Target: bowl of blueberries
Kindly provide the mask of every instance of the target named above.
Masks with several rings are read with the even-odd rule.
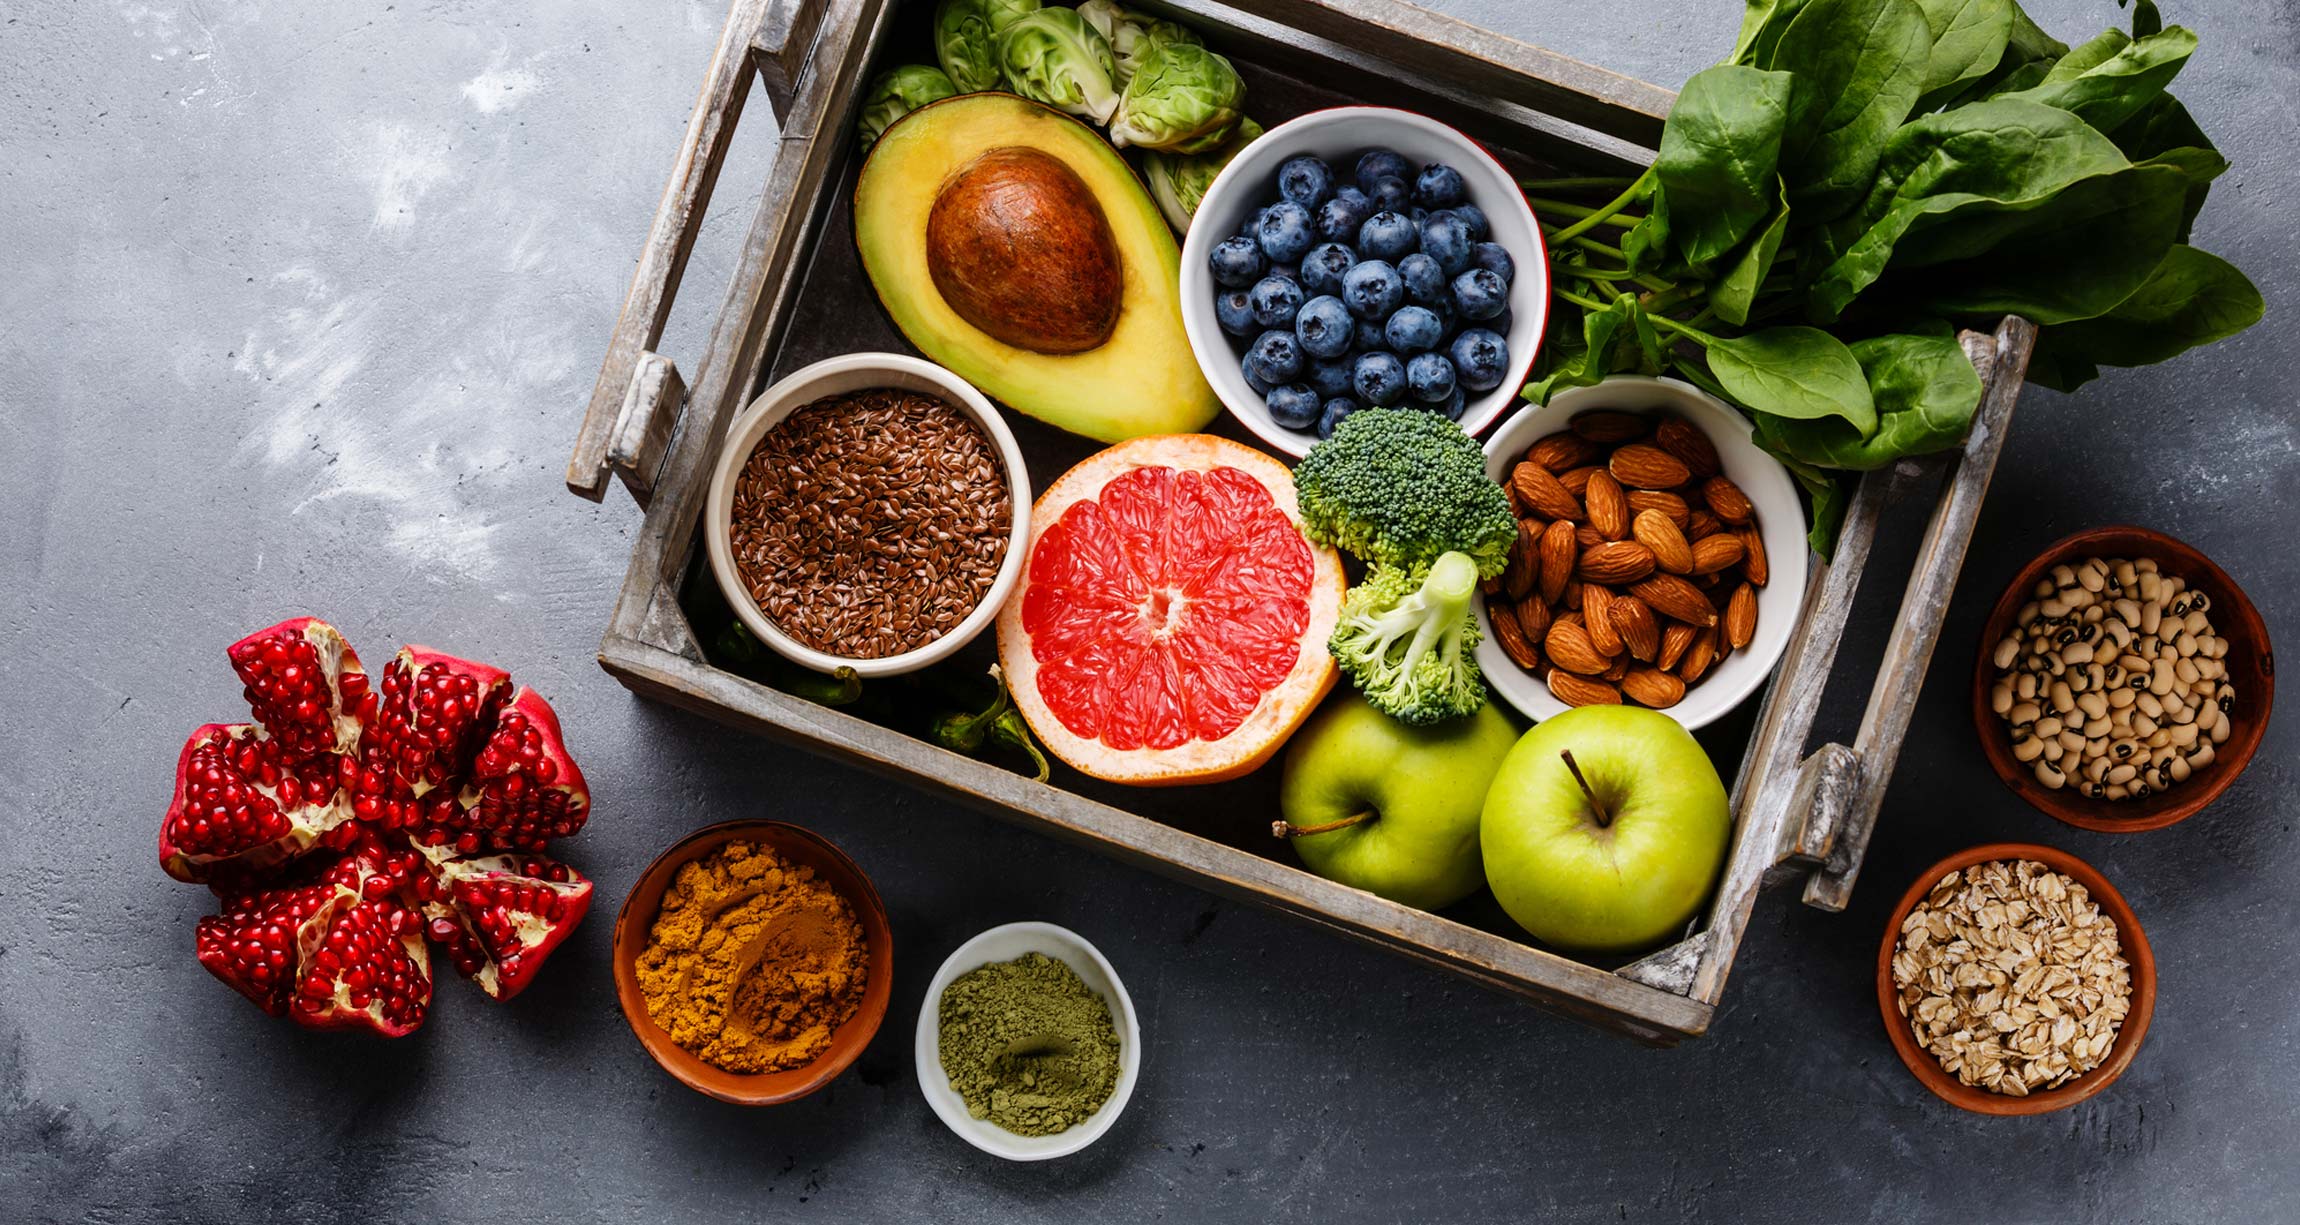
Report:
[[[1350,412],[1371,406],[1412,407],[1445,414],[1475,436],[1508,410],[1525,378],[1545,327],[1548,298],[1547,262],[1536,221],[1510,173],[1474,141],[1445,124],[1404,110],[1346,106],[1315,112],[1282,124],[1253,141],[1228,164],[1203,196],[1183,245],[1180,279],[1184,324],[1197,361],[1228,410],[1260,439],[1286,454],[1301,456]]]

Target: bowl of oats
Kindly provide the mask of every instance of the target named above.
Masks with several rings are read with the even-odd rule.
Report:
[[[2077,1104],[2108,1088],[2136,1057],[2152,1016],[2157,975],[2145,934],[2127,902],[2096,869],[2066,852],[2042,845],[2001,843],[1971,848],[1932,865],[1901,897],[1880,943],[1877,979],[1878,1001],[1890,1041],[1903,1063],[1935,1096],[1971,1112],[2003,1116],[2044,1114]]]

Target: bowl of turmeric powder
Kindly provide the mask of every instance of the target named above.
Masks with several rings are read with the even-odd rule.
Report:
[[[671,1076],[695,1090],[738,1105],[774,1105],[804,1097],[838,1077],[866,1048],[883,1021],[892,987],[891,934],[883,905],[867,876],[837,847],[811,831],[780,822],[742,821],[698,829],[657,857],[625,901],[614,928],[614,968],[619,1005],[642,1046]]]

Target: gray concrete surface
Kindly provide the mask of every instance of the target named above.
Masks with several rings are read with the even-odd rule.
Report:
[[[1469,986],[631,697],[591,662],[638,516],[625,499],[594,508],[559,488],[568,442],[723,10],[712,0],[297,5],[239,0],[8,0],[0,5],[0,397],[11,475],[0,492],[0,1217],[11,1221],[1242,1220],[2290,1221],[2300,1218],[2300,950],[2293,763],[2300,718],[2281,719],[2248,776],[2210,813],[2166,833],[2110,838],[2061,828],[2000,791],[1973,748],[1957,677],[1986,602],[2034,547],[2080,525],[2132,520],[2189,538],[2240,576],[2287,640],[2300,583],[2294,421],[2300,23],[2289,0],[2171,1],[2204,43],[2180,90],[2235,163],[2202,221],[2201,241],[2252,271],[2270,297],[2270,323],[2212,353],[2025,403],[1858,897],[1841,917],[1766,899],[1712,1039],[1670,1052],[1643,1051]],[[305,1033],[260,1016],[193,963],[190,929],[209,899],[157,871],[152,839],[184,732],[240,706],[221,648],[245,631],[301,610],[332,617],[375,659],[411,638],[491,658],[553,697],[597,792],[597,819],[564,853],[601,882],[596,915],[526,996],[503,1007],[450,980],[421,1036],[386,1046]],[[815,826],[853,851],[892,903],[903,953],[891,1021],[854,1073],[804,1104],[747,1113],[686,1092],[649,1064],[617,1014],[607,971],[608,915],[657,849],[703,822],[765,813]],[[1980,1120],[1936,1103],[1893,1061],[1869,995],[1870,958],[1888,897],[1935,855],[1989,838],[2041,839],[2087,855],[2131,896],[2163,961],[2163,994],[2145,1050],[2120,1086],[2084,1107],[2037,1120]],[[1117,1130],[1084,1156],[1036,1169],[1002,1165],[960,1144],[926,1110],[912,1081],[908,1022],[941,952],[986,925],[1027,916],[1069,924],[1097,940],[1125,975],[1147,1023],[1146,1079]],[[1453,0],[1458,13],[1611,67],[1672,83],[1725,50],[1734,20],[1727,0]],[[668,350],[691,355],[726,274],[733,221],[714,221]],[[2123,15],[2099,0],[2034,4],[2053,30],[2089,32]],[[764,166],[754,133],[722,189],[738,202]]]

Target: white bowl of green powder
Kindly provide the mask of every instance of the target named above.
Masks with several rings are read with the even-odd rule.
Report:
[[[930,1106],[953,1132],[984,1152],[1015,1161],[1048,1160],[1081,1151],[1107,1131],[1125,1108],[1140,1070],[1140,1027],[1133,1003],[1111,965],[1089,941],[1063,927],[1041,922],[1020,922],[992,928],[964,943],[942,964],[926,993],[916,1031],[915,1058],[921,1090]]]

